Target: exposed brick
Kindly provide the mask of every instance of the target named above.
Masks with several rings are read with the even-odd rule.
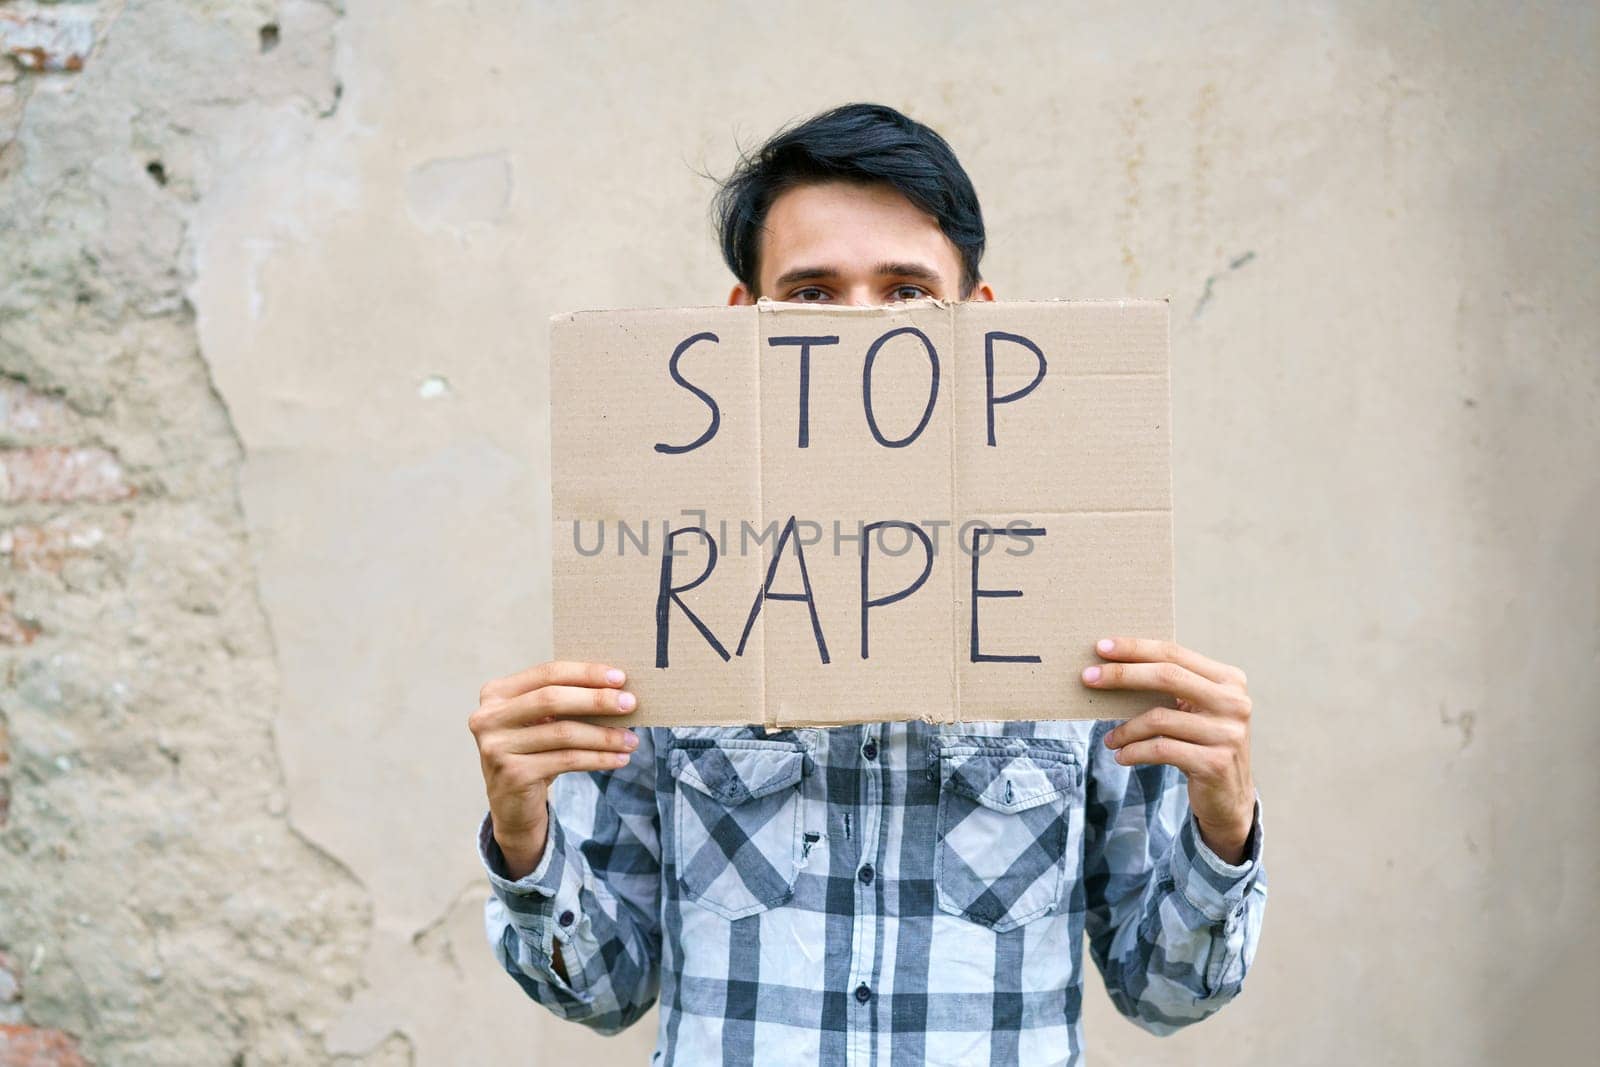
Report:
[[[30,620],[20,618],[13,613],[11,596],[0,593],[0,645],[29,645],[42,632],[40,627]]]
[[[91,555],[108,541],[122,537],[128,531],[129,521],[126,516],[115,516],[101,522],[74,516],[59,516],[41,524],[19,524],[0,530],[0,557],[14,569],[20,571],[59,573],[67,560]]]
[[[35,71],[76,71],[82,69],[93,46],[94,32],[91,11],[21,9],[0,12],[0,53],[11,56],[24,68]]]
[[[63,1031],[19,1025],[0,1024],[0,1067],[89,1067],[78,1049],[77,1040]]]
[[[21,989],[20,968],[4,951],[0,951],[0,1005],[16,1003],[21,1000]],[[3,816],[0,816],[0,825],[4,824]]]
[[[66,502],[77,501],[102,502],[123,499],[133,495],[134,489],[126,483],[121,465],[112,453],[99,447],[37,447],[0,450],[0,502]]]
[[[0,379],[0,436],[22,440],[50,436],[58,436],[72,425],[71,410],[64,401],[29,388],[26,384],[12,379]]]

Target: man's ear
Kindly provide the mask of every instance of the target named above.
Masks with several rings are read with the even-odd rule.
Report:
[[[990,285],[985,282],[981,282],[975,289],[970,299],[978,301],[989,302],[995,301],[996,297]]]
[[[742,282],[735,285],[728,296],[728,306],[748,306],[754,304],[755,300],[747,287]]]

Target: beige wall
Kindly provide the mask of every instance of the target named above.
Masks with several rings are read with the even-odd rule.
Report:
[[[1089,1034],[1097,1063],[1362,1064],[1560,1062],[1580,1048],[1582,1012],[1599,998],[1600,486],[1596,16],[1592,5],[1085,4],[802,6],[364,2],[346,4],[103,6],[92,61],[33,90],[6,183],[21,193],[13,216],[54,226],[21,238],[59,272],[0,264],[0,371],[68,404],[87,440],[110,442],[134,479],[165,487],[187,463],[210,472],[194,492],[218,530],[197,529],[167,490],[128,497],[127,572],[158,543],[175,575],[211,536],[229,544],[202,577],[220,609],[172,611],[167,641],[132,658],[171,677],[229,646],[205,702],[141,691],[126,729],[151,743],[178,727],[214,777],[184,794],[239,811],[268,849],[241,857],[225,824],[155,845],[140,871],[195,867],[179,926],[199,946],[220,923],[243,926],[204,951],[161,953],[160,893],[140,892],[102,945],[69,916],[99,899],[75,880],[136,873],[114,855],[43,861],[52,841],[110,842],[113,818],[164,829],[171,809],[134,803],[137,781],[86,807],[50,761],[98,745],[89,716],[76,740],[54,740],[44,698],[6,697],[15,779],[0,885],[0,948],[20,962],[29,1021],[72,1031],[106,1062],[162,1062],[170,1040],[212,1063],[243,1047],[265,1062],[561,1063],[596,1040],[548,1018],[496,972],[479,928],[483,884],[470,840],[483,797],[465,717],[482,680],[543,658],[547,649],[546,316],[570,308],[719,302],[729,285],[705,221],[711,174],[780,123],[853,98],[892,102],[947,133],[975,179],[991,228],[986,273],[1002,297],[1162,295],[1172,298],[1180,637],[1250,672],[1272,896],[1261,952],[1242,999],[1214,1021],[1162,1042],[1134,1030],[1091,989]],[[110,647],[83,611],[162,611],[184,592],[157,569],[144,586],[114,586],[71,618],[54,619],[69,579],[25,574],[15,595],[43,632],[5,651],[14,671],[60,682],[66,658]],[[237,987],[236,1024],[212,1034],[163,1003],[128,958],[148,956],[201,989]],[[128,305],[89,335],[70,293],[85,276]],[[145,1006],[164,1036],[106,1022],[104,999]],[[334,911],[317,934],[283,934],[313,897]],[[151,208],[142,161],[159,149],[172,176]],[[653,1040],[647,1022],[606,1048],[644,1060]],[[77,160],[91,172],[81,206],[61,202]],[[89,358],[75,338],[103,336],[128,360]],[[217,879],[257,885],[243,919]],[[258,56],[255,25],[280,22],[278,46]],[[117,114],[89,131],[69,126],[94,106]]]

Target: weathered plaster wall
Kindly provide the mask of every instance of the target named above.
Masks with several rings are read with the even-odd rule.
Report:
[[[227,143],[278,109],[309,115],[333,105],[332,11],[321,5],[129,3],[0,4],[0,235],[0,1063],[301,1063],[327,1060],[321,1037],[356,989],[373,906],[345,864],[308,842],[286,820],[288,798],[271,734],[282,685],[272,638],[258,595],[236,483],[243,452],[197,344],[187,247],[194,209],[229,162]],[[405,1041],[399,1037],[361,1062],[400,1062]],[[285,32],[280,47],[264,52],[259,27],[279,21]]]
[[[482,887],[470,845],[482,793],[465,719],[481,680],[543,658],[546,648],[545,318],[570,307],[717,302],[727,287],[703,214],[713,174],[778,123],[850,98],[892,101],[946,131],[974,175],[992,227],[987,273],[1003,296],[1168,295],[1173,299],[1181,637],[1247,668],[1258,700],[1257,772],[1265,798],[1273,898],[1263,951],[1243,999],[1213,1023],[1160,1043],[1089,998],[1098,1063],[1559,1062],[1576,1052],[1583,1009],[1600,995],[1600,845],[1594,830],[1600,748],[1600,483],[1596,18],[1592,6],[1055,4],[835,7],[397,2],[0,4],[0,40],[30,64],[43,25],[62,71],[1,64],[0,282],[0,1042],[47,1044],[105,1063],[560,1063],[578,1055],[646,1058],[649,1023],[609,1044],[549,1020],[494,970],[478,926]]]

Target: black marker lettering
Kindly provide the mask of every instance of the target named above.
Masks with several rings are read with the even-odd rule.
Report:
[[[655,451],[668,454],[681,454],[697,449],[712,439],[720,426],[720,411],[716,402],[708,393],[685,379],[679,369],[679,361],[688,348],[701,341],[719,342],[719,338],[714,333],[702,332],[689,337],[677,346],[669,360],[669,372],[674,382],[691,392],[707,405],[711,413],[710,425],[698,438],[686,445],[678,446],[661,443],[654,444]]]
[[[977,546],[980,536],[1000,534],[1015,537],[1042,537],[1047,533],[1043,527],[997,529],[990,527],[977,527],[973,529],[971,560],[970,662],[1004,662],[1037,663],[1042,661],[1038,655],[1006,655],[980,653],[979,620],[978,603],[980,598],[1020,598],[1023,594],[1021,590],[992,590],[979,588],[979,561],[982,554]]]
[[[888,520],[868,524],[864,527],[861,539],[860,593],[861,611],[860,625],[861,637],[861,659],[869,659],[869,632],[868,613],[871,608],[885,606],[905,599],[922,587],[931,574],[934,552],[931,539],[917,524],[898,520]],[[872,534],[878,530],[881,544],[881,530],[888,527],[898,527],[914,535],[921,542],[925,552],[925,563],[920,575],[908,588],[877,598],[869,598],[869,563]],[[911,540],[908,536],[906,552],[910,549]]]
[[[791,515],[780,534],[762,586],[757,593],[735,654],[742,656],[749,636],[761,609],[764,599],[805,602],[808,606],[813,633],[818,646],[821,662],[826,665],[830,660],[813,597],[801,541],[796,528],[796,518]],[[800,572],[804,593],[775,593],[771,588],[785,544],[792,540]]]
[[[680,594],[694,589],[707,580],[716,565],[718,553],[716,542],[707,530],[697,527],[686,527],[671,531],[665,537],[661,563],[659,589],[655,615],[656,627],[656,668],[668,668],[668,639],[670,606],[675,602],[723,661],[729,660],[729,653],[709,628],[680,598]],[[674,552],[673,543],[678,534],[697,534],[707,542],[708,558],[705,568],[697,578],[687,584],[679,586],[672,586],[672,559],[684,553]]]
[[[768,345],[774,347],[785,346],[800,347],[799,377],[799,415],[798,448],[809,448],[809,398],[810,352],[812,346],[834,345],[840,343],[837,335],[803,336],[773,337],[768,339]]]
[[[868,350],[863,365],[863,404],[870,431],[875,439],[882,445],[892,448],[905,447],[914,441],[928,425],[935,407],[939,390],[940,366],[938,354],[930,339],[919,329],[907,326],[892,330],[879,337]],[[886,439],[880,431],[874,414],[872,402],[872,371],[875,360],[882,346],[891,339],[902,334],[913,334],[922,342],[930,362],[931,374],[929,397],[920,421],[907,437],[896,440]]]
[[[996,446],[995,423],[995,409],[999,404],[1010,403],[1025,397],[1039,385],[1046,373],[1047,363],[1044,354],[1034,342],[1019,335],[998,331],[990,331],[985,334],[985,365],[987,404],[987,445]],[[999,396],[994,393],[995,367],[994,349],[996,341],[1008,341],[1025,347],[1031,351],[1037,360],[1036,374],[1028,384],[1012,392]]]

